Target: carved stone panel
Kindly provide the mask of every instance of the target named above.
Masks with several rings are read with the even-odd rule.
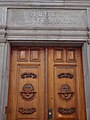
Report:
[[[7,10],[8,9],[4,7],[0,7],[0,26],[1,26],[5,27],[6,23]],[[0,29],[1,29],[1,28],[0,27]]]
[[[70,10],[54,9],[50,9],[46,8],[48,9],[9,9],[8,12],[8,26],[12,26],[19,27],[19,26],[30,27],[30,29],[33,27],[38,27],[41,28],[39,27],[49,28],[47,27],[53,28],[57,28],[68,27],[72,28],[70,27],[77,28],[85,28],[87,27],[86,20],[86,11],[84,10]]]

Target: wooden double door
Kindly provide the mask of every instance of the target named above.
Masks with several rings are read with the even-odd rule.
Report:
[[[81,50],[80,48],[60,47],[46,47],[48,48],[42,47],[13,47],[11,50],[11,62],[10,71],[9,92],[8,97],[7,116],[7,120],[86,120],[85,111],[84,86],[83,74],[82,65],[81,54]]]

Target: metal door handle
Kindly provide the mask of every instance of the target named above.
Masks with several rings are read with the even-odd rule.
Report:
[[[51,120],[52,118],[52,108],[49,108],[48,111],[48,120]]]

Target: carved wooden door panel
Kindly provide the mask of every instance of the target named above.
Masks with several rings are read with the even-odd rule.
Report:
[[[85,115],[85,107],[84,94],[83,75],[82,68],[81,53],[81,49],[77,48],[61,48],[58,47],[54,48],[49,48],[48,51],[48,104],[49,110],[48,115],[50,119],[51,120],[86,120]]]
[[[44,120],[44,49],[42,48],[30,48],[26,47],[28,48],[12,48],[11,53],[11,66],[10,75],[9,92],[8,108],[7,111],[7,120],[40,120]]]
[[[7,113],[7,120],[86,120],[85,111],[84,89],[82,65],[81,54],[81,49],[79,48],[49,47],[45,48],[41,47],[15,47],[11,49],[11,61],[10,74],[8,102]]]

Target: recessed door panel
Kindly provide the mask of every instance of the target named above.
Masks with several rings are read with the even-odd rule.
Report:
[[[38,78],[39,74],[38,75],[39,71],[39,66],[28,66],[30,65],[26,66],[23,65],[19,66],[18,65],[19,76],[18,83],[17,81],[18,87],[18,97],[17,110],[18,108],[17,114],[18,118],[31,118],[35,119],[37,118],[38,110],[37,112],[39,105],[38,107],[39,100],[39,96],[38,98],[39,91],[38,86],[39,86],[38,82],[39,82]]]
[[[75,74],[76,76],[75,72],[76,70],[75,66],[55,66],[55,85],[54,83],[55,87],[54,85],[55,91],[54,90],[55,94],[55,110],[56,112],[54,113],[58,113],[56,115],[57,118],[63,117],[64,118],[70,118],[74,119],[78,117],[77,116],[76,108],[77,110],[76,106],[77,108],[76,103],[77,105],[76,100],[76,83]]]

